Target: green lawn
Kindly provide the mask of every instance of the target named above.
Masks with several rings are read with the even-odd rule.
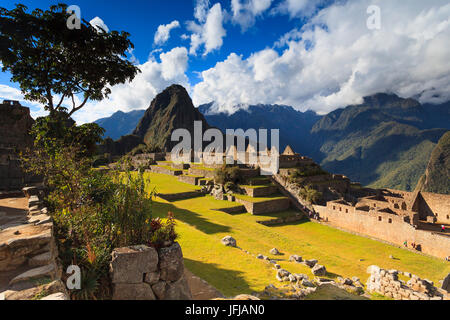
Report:
[[[272,200],[281,199],[286,198],[286,197],[280,194],[275,194],[267,196],[261,197],[252,197],[247,195],[237,194],[233,194],[236,198],[250,202],[254,202],[254,203],[258,202],[262,202]]]
[[[165,194],[166,193],[180,193],[198,190],[202,189],[200,187],[188,184],[181,182],[175,177],[163,174],[153,173],[149,172],[145,172],[144,175],[150,179],[150,183],[147,187],[149,191],[155,189],[156,189],[156,192]]]
[[[244,249],[255,255],[261,253],[279,261],[282,267],[294,273],[304,273],[312,277],[311,271],[303,265],[287,262],[290,255],[297,254],[307,259],[318,259],[320,264],[326,265],[330,277],[342,276],[347,277],[357,276],[365,283],[369,275],[366,272],[367,267],[374,264],[384,268],[411,272],[436,283],[450,272],[450,264],[441,260],[417,254],[409,251],[308,221],[303,221],[286,225],[267,227],[256,223],[257,220],[271,219],[282,215],[295,214],[291,211],[260,216],[245,214],[232,215],[212,210],[236,205],[236,203],[216,200],[210,196],[202,197],[169,203],[158,198],[154,204],[154,216],[166,217],[168,211],[172,211],[178,221],[177,230],[185,259],[186,267],[192,272],[210,283],[227,296],[263,290],[269,284],[280,285],[275,278],[275,270],[267,263],[243,252]],[[152,173],[148,173],[151,180],[151,187],[156,186],[161,193],[173,193],[193,190],[194,186],[181,183],[174,177]],[[233,236],[242,250],[223,246],[219,241],[226,235]],[[278,248],[284,255],[280,256],[271,256],[268,251],[274,247]],[[388,259],[391,254],[397,259]]]

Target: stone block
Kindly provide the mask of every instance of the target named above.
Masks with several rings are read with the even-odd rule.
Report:
[[[115,249],[112,254],[112,260],[110,266],[110,270],[113,283],[118,284],[120,283],[125,284],[136,284],[143,283],[145,274],[151,273],[157,271],[159,258],[158,260],[158,252],[153,248],[142,245],[143,246],[137,246]]]
[[[161,248],[159,252],[159,256],[160,264],[159,262],[160,274],[160,278],[165,281],[169,281],[173,282],[179,280],[183,275],[184,269],[184,265],[182,251],[180,246],[178,243],[174,243],[172,246],[165,248]]]
[[[139,283],[135,284],[127,283],[115,283],[114,286],[113,300],[156,300],[156,297],[150,285],[146,283]]]

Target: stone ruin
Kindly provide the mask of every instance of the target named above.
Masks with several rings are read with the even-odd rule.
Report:
[[[53,233],[53,223],[47,213],[47,208],[43,207],[41,198],[42,194],[36,186],[22,189],[28,199],[28,214],[24,216],[16,215],[7,215],[0,219],[0,267],[0,291],[7,290],[0,294],[0,300],[68,300],[69,296],[65,286],[61,280],[62,270],[56,259],[58,255]]]
[[[112,260],[110,266],[110,273],[114,288],[113,291],[113,300],[192,300],[192,295],[184,273],[184,266],[183,257],[180,245],[175,243],[170,246],[158,250],[144,245],[134,246],[115,249],[112,254]]]
[[[386,270],[376,266],[370,266],[367,271],[370,275],[367,284],[367,290],[372,293],[377,293],[383,296],[397,300],[450,300],[449,290],[449,275],[443,282],[442,288],[438,288],[434,286],[433,282],[425,279],[422,279],[417,276],[407,272],[402,272],[395,270]],[[400,274],[410,279],[406,282],[399,278]]]

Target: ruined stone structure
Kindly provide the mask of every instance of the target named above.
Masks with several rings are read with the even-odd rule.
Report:
[[[157,250],[153,248],[142,245],[115,249],[112,254],[112,260],[110,266],[110,270],[112,281],[114,285],[113,300],[191,300],[192,296],[184,274],[184,265],[182,251],[178,243],[175,243],[170,246]]]
[[[0,106],[0,190],[20,190],[25,183],[31,182],[32,178],[24,174],[21,168],[19,157],[19,152],[25,150],[25,148],[32,146],[32,140],[28,133],[33,125],[34,121],[31,117],[29,108],[22,107],[18,101],[11,101],[5,100]]]
[[[417,276],[407,272],[402,272],[395,270],[386,270],[382,269],[377,266],[370,266],[367,271],[370,275],[367,284],[367,290],[372,293],[377,293],[396,300],[449,300],[450,296],[448,291],[442,288],[438,288],[430,281],[425,279],[421,279]],[[406,282],[399,279],[400,274],[410,279]]]
[[[16,209],[0,215],[0,300],[29,300],[33,299],[50,300],[68,300],[69,296],[65,286],[61,279],[62,269],[57,260],[58,255],[53,232],[53,222],[47,214],[47,208],[42,207],[41,194],[36,187],[30,187],[23,190],[27,198],[28,210],[23,214]]]
[[[378,190],[378,195],[360,198],[356,203],[350,203],[344,200],[329,201],[326,206],[314,206],[315,211],[319,214],[322,219],[332,225],[393,243],[402,246],[406,244],[408,248],[441,258],[450,257],[450,233],[442,232],[440,224],[434,222],[448,223],[448,218],[450,202],[450,196],[417,192],[413,193],[393,190]]]

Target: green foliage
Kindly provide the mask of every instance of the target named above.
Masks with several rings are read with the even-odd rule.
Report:
[[[214,175],[214,179],[216,183],[224,185],[228,182],[231,182],[235,184],[243,181],[240,171],[238,167],[227,167],[225,163],[221,168],[215,170]]]
[[[80,126],[76,126],[75,122],[69,117],[65,111],[54,111],[51,115],[37,118],[31,130],[31,134],[34,138],[34,148],[50,156],[55,155],[64,148],[73,147],[79,149],[79,156],[90,156],[95,153],[97,143],[101,142],[104,130],[95,123],[85,124]]]
[[[299,196],[306,200],[307,201],[312,204],[318,204],[322,199],[323,194],[309,186],[304,186],[306,187],[302,187],[299,192]]]
[[[63,103],[66,98],[72,102],[72,107],[69,116],[84,107],[88,100],[99,101],[109,96],[111,92],[109,87],[132,80],[139,71],[132,63],[125,59],[127,50],[134,47],[129,38],[129,34],[125,32],[110,31],[98,30],[85,20],[81,21],[81,28],[72,30],[67,27],[67,22],[70,16],[66,11],[68,5],[62,4],[56,5],[45,11],[37,9],[28,14],[26,6],[20,4],[10,11],[0,7],[0,57],[3,67],[3,72],[9,71],[12,75],[12,81],[18,82],[27,100],[36,101],[45,105],[46,111],[64,111]],[[77,105],[75,97],[80,97],[82,102]],[[58,101],[53,100],[57,97]]]

